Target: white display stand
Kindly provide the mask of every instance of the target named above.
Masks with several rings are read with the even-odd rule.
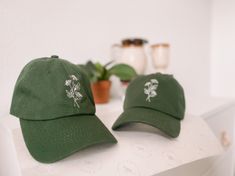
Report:
[[[224,152],[219,141],[212,132],[203,118],[198,118],[193,115],[187,114],[185,118],[181,123],[181,132],[179,137],[175,139],[170,139],[158,130],[152,127],[142,124],[136,124],[124,128],[124,131],[112,131],[111,126],[118,116],[122,111],[122,102],[118,100],[113,100],[109,104],[97,106],[97,115],[110,130],[117,139],[119,144],[113,145],[114,144],[99,145],[88,148],[54,164],[43,164],[36,161],[31,157],[24,143],[18,119],[10,115],[0,120],[0,175],[9,176],[63,176],[67,175],[72,176],[104,176],[108,175],[117,176],[149,176],[158,174],[168,170],[170,171],[174,168],[188,164],[203,159],[214,156],[223,154]],[[189,174],[184,173],[188,176]]]

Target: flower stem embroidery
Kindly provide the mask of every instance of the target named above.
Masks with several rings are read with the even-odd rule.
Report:
[[[69,87],[71,89],[69,90],[65,90],[68,98],[73,98],[74,103],[74,107],[80,108],[79,103],[78,105],[79,100],[80,102],[83,96],[79,91],[80,91],[80,83],[78,82],[78,78],[74,75],[70,75],[69,78],[71,78],[65,81],[65,86]]]
[[[150,98],[157,96],[157,92],[156,91],[159,83],[156,79],[152,79],[148,82],[146,82],[144,86],[147,88],[144,88],[144,92],[147,96],[146,100],[147,102],[151,102],[151,99]]]

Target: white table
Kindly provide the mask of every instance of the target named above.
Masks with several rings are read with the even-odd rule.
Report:
[[[203,174],[210,174],[210,169],[214,166],[216,162],[229,155],[226,160],[230,167],[233,165],[230,157],[232,150],[232,144],[222,148],[219,142],[220,138],[221,129],[214,125],[213,118],[219,120],[225,117],[217,117],[217,113],[226,112],[232,117],[232,103],[227,101],[215,100],[210,99],[209,104],[203,106],[204,110],[198,113],[197,107],[200,110],[201,103],[196,104],[194,100],[192,106],[188,105],[188,113],[185,119],[182,123],[182,130],[179,138],[175,139],[170,139],[165,137],[157,130],[151,127],[144,125],[133,125],[121,132],[110,131],[114,134],[118,141],[118,145],[98,145],[79,152],[61,161],[51,164],[43,164],[36,161],[29,154],[23,140],[18,121],[16,118],[8,116],[0,120],[0,175],[9,176],[62,176],[67,175],[71,176],[80,175],[84,176],[97,175],[103,176],[108,175],[122,175],[126,176],[131,175],[173,175],[170,173],[189,176]],[[106,105],[101,105],[97,106],[97,114],[110,130],[113,123],[122,110],[122,101],[115,100]],[[203,119],[198,117],[204,117],[211,126],[219,140],[217,139]],[[230,129],[232,118],[227,119],[230,126],[222,130],[226,130]],[[231,131],[226,131],[227,135],[231,137]],[[224,172],[223,167],[218,171]],[[210,158],[216,155],[220,155],[215,158]],[[211,107],[208,110],[205,106]]]

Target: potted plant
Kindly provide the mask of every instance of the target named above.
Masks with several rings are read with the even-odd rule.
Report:
[[[113,64],[113,62],[112,61],[104,65],[98,62],[96,63],[91,62],[93,61],[89,61],[84,65],[79,65],[85,68],[84,69],[91,82],[91,87],[93,94],[95,102],[96,103],[106,103],[109,101],[111,84],[110,77],[114,75],[118,77],[121,81],[129,81],[134,78],[137,74],[133,67],[130,66],[126,64]]]

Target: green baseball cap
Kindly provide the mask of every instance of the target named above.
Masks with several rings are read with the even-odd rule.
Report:
[[[157,73],[144,76],[140,76],[133,80],[129,85],[127,89],[124,104],[124,111],[119,117],[113,125],[112,129],[115,130],[119,129],[120,127],[130,123],[144,123],[150,125],[159,129],[168,135],[175,138],[179,135],[180,131],[180,121],[184,118],[185,110],[185,104],[184,91],[182,87],[178,82],[172,75]]]
[[[24,140],[29,151],[34,158],[39,161],[45,163],[51,163],[64,158],[80,150],[95,144],[104,143],[116,143],[117,141],[110,132],[95,114],[96,110],[95,105],[90,87],[90,83],[83,70],[79,67],[65,60],[57,58],[59,56],[51,56],[53,57],[48,57],[36,59],[28,63],[23,69],[19,76],[15,86],[10,113],[19,118]]]

